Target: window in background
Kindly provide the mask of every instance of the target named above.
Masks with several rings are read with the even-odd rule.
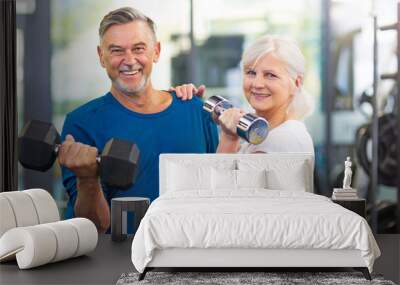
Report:
[[[16,36],[16,62],[17,68],[16,66],[17,71],[16,86],[17,102],[18,130],[22,129],[23,116],[23,112],[20,111],[23,109],[23,88],[24,84],[23,79],[24,81],[23,67],[24,53],[23,49],[24,43],[24,37],[23,30],[17,27]],[[22,175],[18,175],[18,184],[19,188],[24,187],[23,178],[22,180]],[[22,173],[22,167],[18,162],[18,174]]]
[[[357,143],[357,134],[359,129],[370,122],[372,117],[372,110],[371,99],[373,79],[373,23],[371,12],[377,15],[379,26],[391,24],[397,21],[396,9],[397,0],[374,1],[354,0],[352,1],[332,1],[332,29],[333,43],[334,93],[332,120],[332,161],[333,165],[330,178],[334,186],[341,187],[343,172],[343,162],[348,155],[352,156],[355,161],[356,173],[353,186],[357,188],[361,197],[369,198],[369,177],[360,165],[360,159],[356,159],[356,153],[360,153],[360,147]],[[396,31],[378,32],[378,70],[379,74],[396,72],[397,66],[397,59],[395,54],[396,44]],[[393,112],[395,88],[395,82],[390,80],[379,81],[377,102],[380,114]],[[396,191],[391,187],[379,185],[377,196],[378,202],[390,203],[396,201]]]
[[[196,62],[194,83],[203,84],[209,87],[207,96],[217,93],[230,99],[242,106],[247,106],[242,95],[242,74],[239,66],[242,52],[248,44],[264,34],[277,34],[289,36],[297,40],[306,58],[307,66],[306,88],[318,99],[320,91],[319,63],[320,29],[320,1],[315,0],[291,1],[262,0],[246,1],[240,0],[230,1],[228,6],[225,0],[203,0],[193,2],[195,50]],[[173,75],[173,84],[179,84],[189,81],[187,77],[189,66],[184,64],[189,52],[185,51],[172,59]]]

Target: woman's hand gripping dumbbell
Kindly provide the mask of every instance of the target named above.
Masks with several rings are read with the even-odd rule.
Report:
[[[19,160],[24,167],[35,170],[46,171],[51,167],[58,155],[61,164],[73,171],[77,177],[86,177],[93,176],[97,177],[98,172],[103,183],[109,186],[123,189],[127,188],[133,184],[137,171],[137,167],[140,153],[136,145],[130,142],[114,138],[109,140],[106,144],[100,156],[97,155],[97,148],[75,142],[73,136],[67,135],[65,142],[61,145],[60,135],[52,124],[40,121],[32,120],[26,125],[18,138]]]
[[[203,108],[212,114],[212,117],[215,122],[220,125],[224,132],[230,135],[237,135],[241,137],[251,144],[257,145],[264,141],[268,134],[269,125],[265,119],[249,113],[247,114],[243,111],[233,107],[231,103],[223,97],[215,95],[207,99],[204,103]]]

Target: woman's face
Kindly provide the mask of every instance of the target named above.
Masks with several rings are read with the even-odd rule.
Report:
[[[286,69],[286,65],[272,53],[269,53],[260,58],[256,64],[252,63],[250,65],[244,66],[243,87],[244,93],[246,98],[250,104],[256,111],[260,115],[264,117],[269,118],[281,112],[286,112],[296,88],[295,82],[289,75]]]

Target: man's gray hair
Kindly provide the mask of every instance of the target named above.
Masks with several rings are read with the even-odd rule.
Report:
[[[124,24],[139,20],[144,22],[148,25],[152,32],[155,40],[156,40],[155,25],[152,19],[151,19],[139,11],[131,7],[124,7],[112,11],[105,15],[100,24],[99,33],[100,39],[102,39],[105,33],[111,26]]]

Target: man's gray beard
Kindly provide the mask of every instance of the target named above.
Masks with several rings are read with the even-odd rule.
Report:
[[[136,88],[130,88],[128,87],[118,79],[114,80],[113,81],[114,85],[119,91],[128,96],[134,96],[143,91],[147,83],[148,79],[147,77],[143,76],[143,77],[139,84]]]

